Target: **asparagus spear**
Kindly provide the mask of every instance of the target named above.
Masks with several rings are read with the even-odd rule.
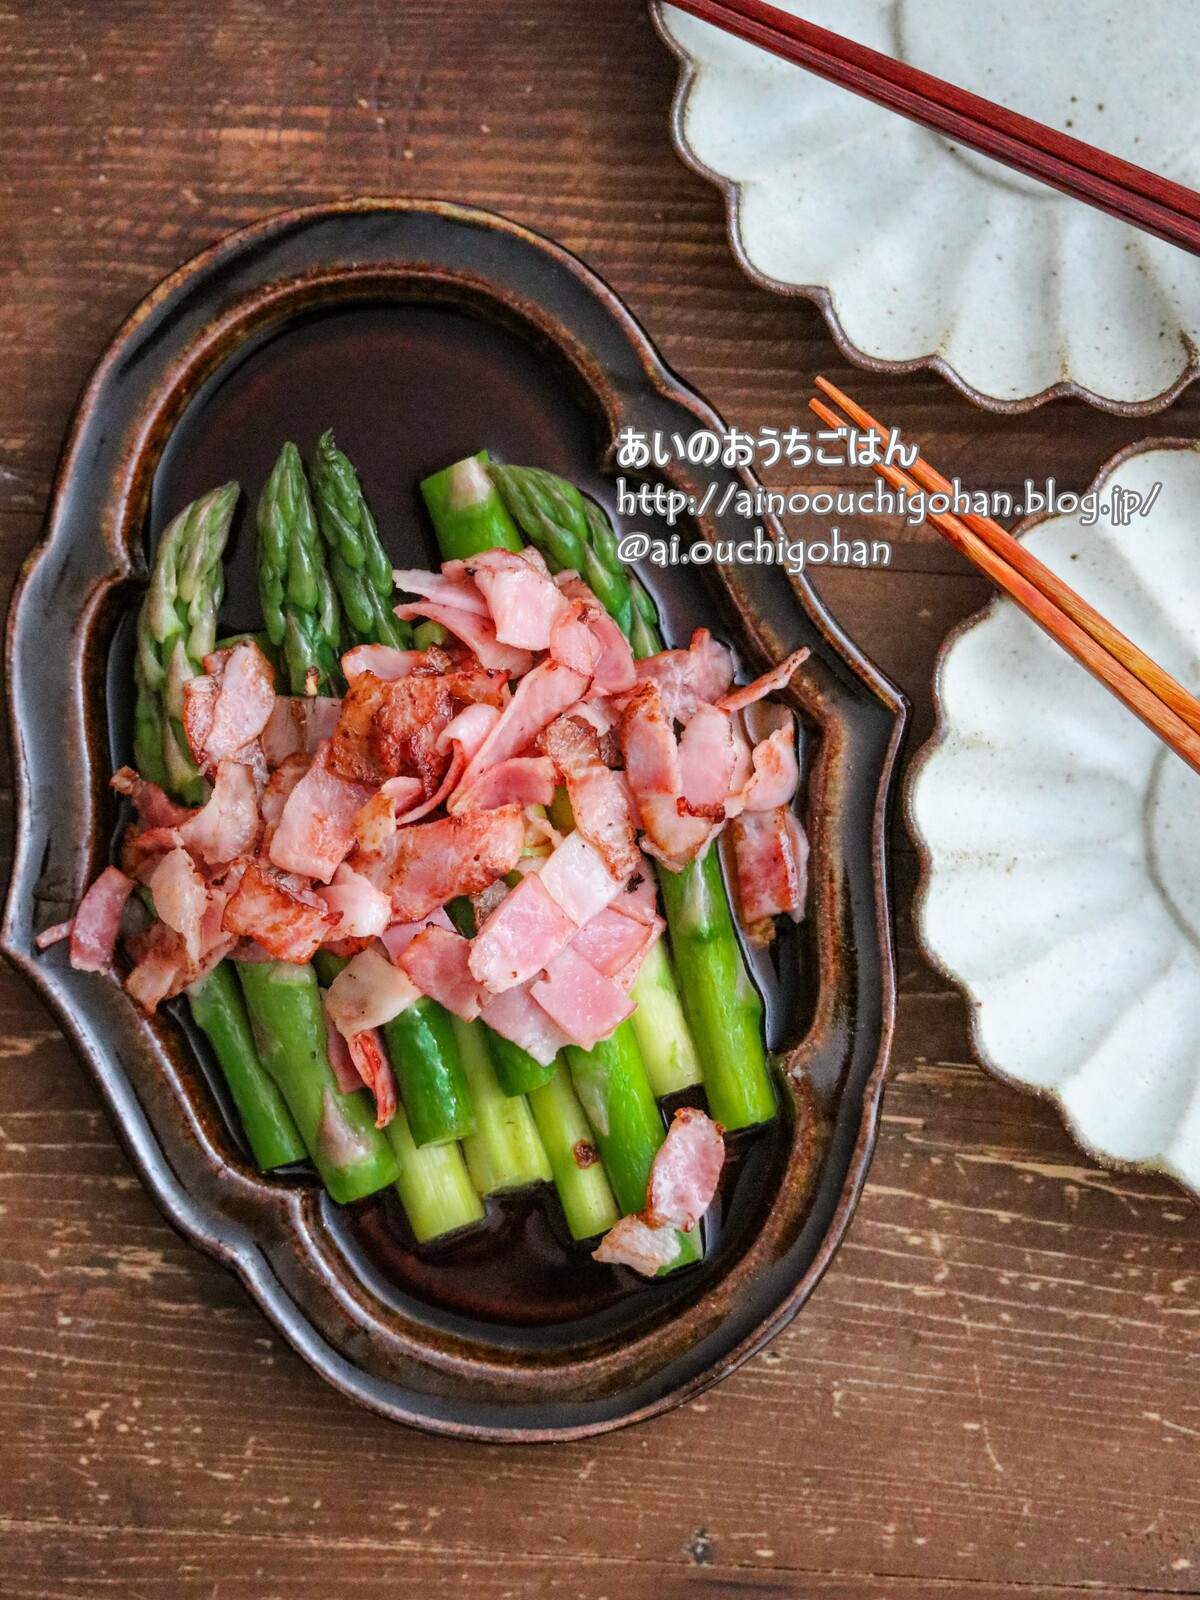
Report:
[[[208,787],[190,755],[183,729],[183,683],[202,672],[202,658],[214,648],[217,614],[224,588],[223,555],[239,490],[233,481],[189,504],[162,532],[152,565],[148,590],[137,623],[135,739],[135,762],[141,774],[184,803],[198,806],[207,798]],[[188,992],[193,1019],[207,1035],[228,1084],[256,1162],[264,1171],[303,1159],[307,1151],[274,1082],[258,1058],[238,987],[229,966],[223,964]]]
[[[375,1127],[371,1096],[364,1090],[341,1095],[328,1061],[324,1019],[314,966],[268,962],[237,964],[253,1032],[262,1058],[285,1097],[309,1152],[333,1198],[342,1202],[369,1194],[397,1180],[399,1165],[391,1147]],[[330,580],[304,471],[295,444],[285,443],[258,504],[258,560],[263,617],[273,646],[280,647],[293,693],[317,695],[341,682],[337,658],[339,623],[337,599]]]
[[[270,961],[237,964],[259,1055],[279,1087],[331,1197],[342,1204],[362,1198],[396,1181],[401,1168],[392,1147],[375,1126],[375,1105],[367,1089],[341,1094],[328,1059],[323,1013],[316,975],[312,965]]]
[[[662,870],[660,878],[675,970],[686,1016],[700,1045],[704,1084],[712,1116],[732,1131],[760,1123],[775,1115],[776,1101],[761,1034],[762,1005],[750,979],[734,928],[717,852],[711,850],[677,874]],[[571,497],[582,498],[567,484],[552,496],[545,480],[553,476],[536,469],[489,466],[485,467],[508,511],[552,566],[576,563],[580,550],[552,540],[547,527],[561,507],[566,508],[560,530],[584,543],[595,559],[592,568],[579,567],[588,578],[597,563],[614,581],[620,572],[629,590],[630,609],[626,623],[605,596],[621,590],[594,591],[630,636],[640,657],[662,649],[652,602],[638,581],[625,575],[606,516],[586,500],[583,521]]]
[[[384,1130],[399,1163],[400,1170],[396,1185],[399,1196],[418,1243],[424,1243],[447,1236],[482,1221],[485,1215],[484,1206],[471,1181],[461,1147],[456,1143],[420,1146],[414,1142],[404,1107],[400,1105]]]
[[[577,1094],[592,1127],[620,1210],[625,1214],[640,1212],[647,1204],[649,1180],[654,1156],[666,1138],[662,1115],[655,1100],[632,1026],[624,1021],[611,1036],[587,1052],[570,1045],[565,1050]],[[671,1268],[699,1259],[701,1248],[695,1233],[679,1233],[680,1253]]]
[[[414,1142],[418,1147],[450,1142],[475,1132],[476,1120],[449,1013],[438,1002],[422,996],[384,1026],[382,1034],[396,1070]]]
[[[335,445],[332,431],[327,431],[318,441],[311,470],[313,497],[318,524],[330,553],[330,571],[341,605],[343,618],[357,643],[377,643],[405,649],[411,641],[411,630],[394,616],[392,605],[393,580],[391,563],[379,540],[376,524],[364,497],[353,464]]]
[[[553,1179],[552,1169],[525,1098],[506,1096],[498,1084],[483,1029],[452,1015],[451,1024],[468,1084],[477,1130],[462,1142],[472,1182],[483,1196]]]
[[[410,1119],[402,1101],[383,1130],[400,1166],[396,1189],[418,1243],[425,1243],[455,1233],[483,1219],[485,1213],[481,1200],[472,1185],[460,1146],[452,1140],[435,1143],[419,1143],[414,1137]],[[328,985],[347,964],[347,959],[319,949],[312,962],[321,985]],[[401,1094],[406,1093],[392,1038],[384,1027],[385,1044],[401,1085]]]
[[[603,1233],[614,1225],[620,1215],[591,1130],[563,1062],[556,1058],[549,1079],[526,1096],[547,1153],[565,1218],[573,1238],[583,1241]]]
[[[225,961],[188,993],[192,1017],[208,1038],[224,1074],[253,1155],[260,1169],[267,1170],[304,1160],[308,1152],[280,1090],[259,1059],[243,995],[230,963]]]
[[[264,620],[271,644],[282,653],[292,695],[315,695],[330,687],[341,688],[338,652],[340,633],[337,599],[325,560],[307,479],[295,443],[285,443],[261,495],[257,512],[259,589]]]
[[[148,591],[137,621],[135,759],[139,772],[187,805],[201,805],[207,797],[207,786],[190,755],[183,729],[183,683],[202,672],[202,658],[215,648],[217,612],[223,595],[224,577],[222,559],[240,487],[232,481],[194,501],[174,518],[162,533],[152,566]]]

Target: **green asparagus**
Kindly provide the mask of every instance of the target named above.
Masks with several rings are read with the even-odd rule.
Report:
[[[243,995],[229,962],[224,962],[188,991],[192,1016],[209,1040],[227,1082],[253,1157],[261,1169],[268,1170],[304,1160],[308,1152],[278,1087],[259,1060]]]
[[[217,612],[224,592],[223,556],[240,487],[232,481],[194,501],[170,522],[160,537],[137,627],[135,737],[135,762],[142,775],[189,805],[201,805],[207,797],[208,787],[191,757],[183,730],[184,682],[203,672],[202,658],[215,648]]]
[[[135,762],[141,774],[181,802],[200,806],[208,797],[208,786],[192,759],[183,730],[184,682],[203,672],[203,657],[215,648],[216,620],[224,585],[223,555],[239,490],[233,481],[189,504],[162,532],[152,565],[148,590],[138,618],[136,659]],[[227,965],[222,965],[188,992],[192,1016],[208,1037],[237,1108],[255,1160],[265,1170],[302,1159],[306,1150],[274,1083],[259,1060],[235,978]]]
[[[273,647],[281,652],[292,695],[312,695],[342,688],[338,655],[340,628],[337,598],[325,559],[307,479],[296,444],[289,442],[284,445],[260,498],[257,511],[259,588],[264,622]]]
[[[461,1147],[456,1143],[420,1146],[414,1142],[404,1106],[400,1105],[384,1131],[400,1166],[396,1187],[417,1242],[426,1243],[460,1231],[483,1220],[485,1208],[471,1181]]]
[[[497,1081],[483,1029],[453,1016],[451,1022],[466,1077],[477,1130],[462,1142],[471,1179],[480,1194],[489,1195],[553,1179],[552,1167],[524,1097],[505,1096]]]
[[[330,572],[340,601],[343,619],[355,643],[377,643],[405,649],[411,642],[411,630],[394,616],[392,601],[393,581],[391,564],[379,540],[376,524],[364,497],[353,465],[337,447],[329,430],[318,441],[311,469],[313,499],[319,528],[329,550]]]
[[[527,1099],[550,1162],[563,1213],[573,1239],[590,1239],[605,1232],[616,1223],[620,1214],[589,1125],[562,1060],[556,1058],[547,1081],[529,1092]]]
[[[323,1012],[316,974],[312,966],[273,961],[237,963],[259,1055],[284,1097],[322,1179],[335,1202],[350,1203],[396,1182],[400,1166],[391,1146],[375,1126],[375,1105],[367,1089],[341,1094],[328,1059]]]
[[[660,877],[674,969],[688,1022],[698,1043],[706,1093],[712,1116],[730,1131],[755,1125],[773,1117],[777,1103],[761,1035],[761,1002],[754,990],[734,928],[717,852],[710,847],[705,856],[676,874],[663,870]],[[552,538],[548,527],[563,506],[566,519],[556,530],[587,541],[595,560],[582,570],[588,578],[598,565],[618,587],[594,590],[634,642],[635,653],[643,657],[663,648],[651,599],[636,578],[627,575],[617,553],[615,538],[603,512],[588,501],[586,536],[580,529],[580,515],[571,498],[579,493],[561,480],[554,494],[545,482],[551,475],[534,468],[487,467],[510,513],[551,565],[562,564],[569,547]],[[605,596],[620,591],[618,573],[628,589],[630,605],[627,623]],[[571,549],[569,564],[575,565],[579,553]]]
[[[588,1052],[569,1045],[565,1052],[578,1098],[592,1127],[617,1203],[624,1214],[640,1212],[646,1207],[651,1165],[667,1134],[630,1021],[620,1024],[613,1034]],[[701,1248],[695,1233],[679,1233],[680,1253],[671,1268],[699,1259]]]

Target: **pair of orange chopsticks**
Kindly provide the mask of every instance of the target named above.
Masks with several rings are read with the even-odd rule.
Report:
[[[1200,702],[995,521],[973,513],[956,514],[929,513],[926,520],[1051,636],[1107,686],[1130,709],[1194,769],[1200,772]],[[889,430],[822,376],[815,383],[846,414],[842,417],[820,400],[810,400],[810,408],[831,428],[875,429],[886,440]],[[920,456],[907,471],[879,460],[872,469],[895,489],[951,495],[953,486]]]

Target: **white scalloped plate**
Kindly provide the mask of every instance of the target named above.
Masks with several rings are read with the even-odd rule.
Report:
[[[770,288],[807,295],[821,305],[842,350],[860,364],[889,371],[932,365],[983,407],[1021,411],[1063,392],[1125,414],[1159,410],[1200,370],[1200,260],[998,165],[655,0],[659,29],[684,63],[674,111],[674,138],[683,157],[725,190],[734,252],[749,275]],[[782,7],[1190,185],[1200,187],[1200,119],[1193,66],[1200,52],[1200,9],[1157,0],[1119,7],[1096,0],[964,4],[964,0],[774,0]]]
[[[1009,601],[998,599],[946,641],[935,680],[938,730],[918,758],[908,789],[909,820],[923,854],[924,872],[916,908],[917,931],[928,956],[964,988],[972,1005],[975,1045],[984,1064],[1006,1079],[1056,1100],[1078,1140],[1099,1160],[1162,1170],[1200,1191],[1200,778]],[[1142,445],[1113,459],[1096,481],[1103,502],[1113,482],[1142,492],[1158,480],[1162,490],[1148,517],[1132,527],[1082,526],[1077,515],[1044,519],[1021,531],[1024,543],[1187,687],[1200,688],[1200,441],[1167,440]]]

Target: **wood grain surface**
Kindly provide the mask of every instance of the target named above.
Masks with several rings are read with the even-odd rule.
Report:
[[[1200,1339],[1200,1229],[1194,1205],[1165,1180],[1103,1172],[1075,1150],[1051,1108],[990,1081],[973,1062],[963,1002],[919,957],[911,925],[915,851],[898,821],[894,857],[901,1007],[882,1136],[865,1198],[833,1269],[793,1328],[716,1392],[663,1420],[595,1442],[547,1449],[473,1446],[424,1438],[357,1411],[321,1384],[266,1326],[235,1281],[172,1234],[134,1179],[79,1063],[31,994],[9,970],[0,971],[0,1584],[4,1597],[130,1596],[145,1600],[319,1600],[332,1595],[675,1597],[698,1593],[1006,1599],[1086,1589],[1106,1597],[1195,1592],[1200,1584],[1200,1397],[1190,1370]],[[1141,436],[1195,433],[1200,397],[1193,390],[1157,419],[1134,423],[1061,402],[1017,418],[981,415],[936,376],[871,377],[846,364],[811,305],[753,288],[730,257],[720,196],[673,154],[667,126],[676,70],[638,0],[221,0],[184,6],[164,0],[0,0],[0,569],[6,593],[37,534],[75,395],[122,317],[166,271],[228,230],[273,210],[350,194],[440,194],[500,209],[559,238],[613,282],[677,369],[741,427],[798,422],[818,370],[924,441],[937,465],[980,486],[1018,487],[1027,474],[1080,490],[1112,450]],[[948,627],[983,602],[985,588],[931,533],[898,533],[892,570],[821,575],[819,587],[844,625],[914,700],[913,751],[930,731],[930,666]],[[11,773],[5,766],[1,852],[11,841]]]

